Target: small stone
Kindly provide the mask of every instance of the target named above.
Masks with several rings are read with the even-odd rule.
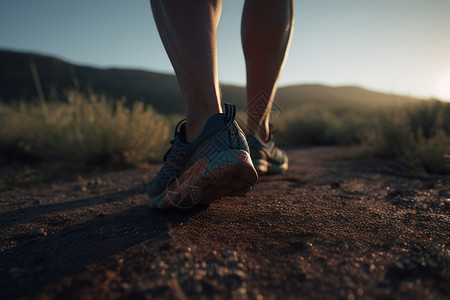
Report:
[[[246,273],[240,270],[238,270],[234,272],[234,274],[241,278],[245,278],[247,276]]]
[[[231,252],[227,252],[224,256],[224,258],[227,260],[225,261],[232,262],[237,262],[238,260],[237,252],[235,251],[229,251]]]
[[[43,229],[42,227],[38,229],[38,234],[42,236],[47,236],[47,233],[44,228]]]
[[[130,288],[131,285],[129,283],[125,283],[125,282],[121,284],[121,287],[125,290],[131,289]]]
[[[193,277],[195,281],[201,281],[207,274],[208,273],[204,270],[196,270]]]
[[[29,238],[32,238],[42,236],[44,237],[48,235],[45,229],[46,228],[40,227],[39,227],[35,229],[28,234]]]
[[[220,277],[224,277],[225,275],[229,273],[229,269],[228,269],[224,267],[219,267],[217,270],[217,272]]]

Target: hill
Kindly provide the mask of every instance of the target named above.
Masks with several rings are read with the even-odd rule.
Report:
[[[184,113],[184,104],[176,77],[172,75],[138,70],[122,69],[102,69],[76,65],[67,62],[56,58],[29,53],[23,53],[8,51],[0,51],[0,101],[9,102],[15,99],[22,99],[31,100],[37,96],[36,88],[31,71],[31,65],[35,64],[46,100],[59,99],[65,100],[65,90],[76,88],[85,93],[91,92],[104,94],[109,97],[117,99],[124,97],[130,102],[141,100],[163,113]],[[419,100],[414,98],[371,91],[358,87],[332,87],[323,85],[305,84],[279,88],[276,101],[282,109],[290,109],[300,105],[311,103],[336,106],[368,106],[377,107]],[[241,108],[245,108],[245,87],[222,84],[223,100],[234,103]]]

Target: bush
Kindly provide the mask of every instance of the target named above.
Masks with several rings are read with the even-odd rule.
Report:
[[[68,103],[58,102],[46,103],[45,106],[34,104],[21,103],[16,105],[0,105],[0,153],[5,159],[53,161],[70,162],[79,165],[99,164],[104,165],[133,165],[154,160],[160,158],[168,136],[168,125],[165,118],[153,110],[150,106],[146,107],[140,102],[135,102],[130,109],[124,105],[124,101],[113,101],[98,95],[91,95],[87,97],[75,91],[69,91],[68,96]]]
[[[402,162],[411,169],[418,172],[423,172],[445,174],[450,174],[450,134],[448,128],[448,121],[450,118],[449,104],[437,101],[427,101],[415,106],[405,107],[404,109],[388,114],[381,115],[376,129],[367,141],[371,147],[374,156],[383,157],[396,158]]]
[[[378,110],[364,110],[350,107],[342,109],[330,107],[324,108],[317,105],[306,106],[301,109],[286,112],[281,116],[271,121],[275,124],[276,138],[280,145],[285,146],[314,145],[352,145],[363,144],[367,150],[367,156],[398,159],[412,171],[445,174],[450,174],[450,104],[434,100],[430,100],[401,106],[386,107]]]
[[[307,145],[352,145],[361,143],[366,129],[370,126],[368,120],[354,110],[350,110],[346,113],[335,111],[331,109],[324,109],[316,107],[306,107],[304,109],[290,112],[285,115],[282,121],[273,122],[281,129],[277,135],[279,142],[284,146]]]

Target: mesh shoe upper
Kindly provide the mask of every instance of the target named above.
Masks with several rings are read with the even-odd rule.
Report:
[[[253,163],[260,174],[269,173],[280,173],[288,169],[288,158],[286,152],[278,148],[275,143],[273,138],[273,134],[271,132],[269,141],[266,143],[262,142],[259,138],[252,134],[247,134],[246,138],[250,149],[250,152]]]
[[[150,184],[148,192],[150,197],[163,193],[171,185],[175,182],[179,176],[196,162],[212,154],[225,149],[241,149],[249,152],[248,146],[242,131],[234,120],[235,112],[234,106],[226,104],[225,113],[212,116],[207,122],[199,136],[191,143],[187,142],[185,136],[185,122],[182,121],[177,125],[171,147],[164,157],[164,165],[155,177]]]

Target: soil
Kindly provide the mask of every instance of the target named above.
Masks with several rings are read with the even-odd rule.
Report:
[[[344,147],[290,149],[290,170],[281,175],[264,176],[246,197],[229,197],[212,204],[188,210],[151,211],[146,205],[146,186],[161,165],[103,173],[77,175],[0,191],[0,299],[30,298],[35,299],[212,299],[379,299],[448,299],[450,292],[450,179],[445,177],[418,178],[395,172],[396,162],[375,160],[344,160],[339,158],[355,149]]]

